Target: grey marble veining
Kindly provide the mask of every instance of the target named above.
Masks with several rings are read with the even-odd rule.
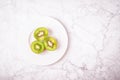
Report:
[[[120,64],[120,0],[0,0],[0,54],[0,80],[120,80],[120,68],[119,70]],[[21,27],[16,27],[16,26],[21,24],[17,21],[17,17],[13,16],[16,15],[19,17],[24,14],[43,15],[55,17],[63,23],[67,30],[69,35],[69,45],[67,53],[63,59],[57,63],[53,65],[49,66],[41,66],[24,64],[12,53],[16,48],[15,43],[14,45],[12,41],[17,42],[13,40],[15,39],[13,38],[17,36],[17,32]],[[16,21],[15,23],[13,22]]]

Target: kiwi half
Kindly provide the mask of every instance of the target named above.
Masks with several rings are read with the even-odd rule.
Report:
[[[44,51],[45,48],[43,43],[39,41],[35,41],[31,43],[31,48],[34,53],[39,54]]]
[[[41,28],[37,28],[34,33],[34,38],[41,41],[45,39],[46,36],[48,36],[48,29],[44,27],[39,27]]]
[[[47,50],[52,51],[56,50],[57,46],[57,40],[55,38],[51,37],[46,37],[44,41],[44,45],[46,49]]]

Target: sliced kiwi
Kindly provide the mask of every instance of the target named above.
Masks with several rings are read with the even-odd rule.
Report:
[[[31,48],[34,53],[39,54],[44,51],[44,44],[42,42],[38,41],[35,41],[31,43]]]
[[[35,40],[36,39],[41,41],[44,40],[47,35],[48,37],[48,29],[44,27],[39,27],[41,28],[37,28],[34,33]]]
[[[56,50],[57,46],[57,40],[55,38],[51,37],[46,37],[44,41],[44,43],[46,50],[52,51]]]

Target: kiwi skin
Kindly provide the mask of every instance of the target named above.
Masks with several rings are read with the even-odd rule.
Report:
[[[48,37],[48,29],[44,27],[41,27],[37,28],[34,32],[34,37],[36,40],[43,41],[44,40],[47,35]],[[43,32],[43,35],[41,36],[39,36],[40,31],[41,32]]]
[[[57,49],[57,44],[58,46],[57,41],[55,38],[51,37],[46,37],[44,41],[44,45],[46,50],[53,51]],[[50,46],[49,47],[48,42],[49,40],[52,44],[52,46]]]
[[[34,53],[38,54],[42,53],[45,49],[43,42],[37,41],[33,41],[31,44],[31,49]],[[38,46],[38,49],[36,49],[36,46]]]

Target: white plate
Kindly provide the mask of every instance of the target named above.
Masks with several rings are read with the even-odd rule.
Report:
[[[53,64],[60,60],[64,55],[66,51],[68,44],[68,36],[66,31],[62,24],[57,20],[53,18],[49,17],[39,17],[39,18],[34,16],[34,17],[29,18],[29,22],[28,20],[29,23],[27,23],[26,27],[24,27],[24,29],[19,29],[18,36],[19,36],[18,39],[19,43],[18,41],[18,51],[22,53],[18,54],[19,58],[20,59],[27,64],[42,65],[48,65]],[[30,46],[30,44],[33,40],[34,42],[33,31],[37,28],[39,27],[44,27],[48,28],[49,32],[49,36],[51,36],[56,38],[58,42],[58,48],[54,51],[45,51],[41,54],[39,54],[39,55],[32,52]],[[25,28],[25,31],[24,30]]]

